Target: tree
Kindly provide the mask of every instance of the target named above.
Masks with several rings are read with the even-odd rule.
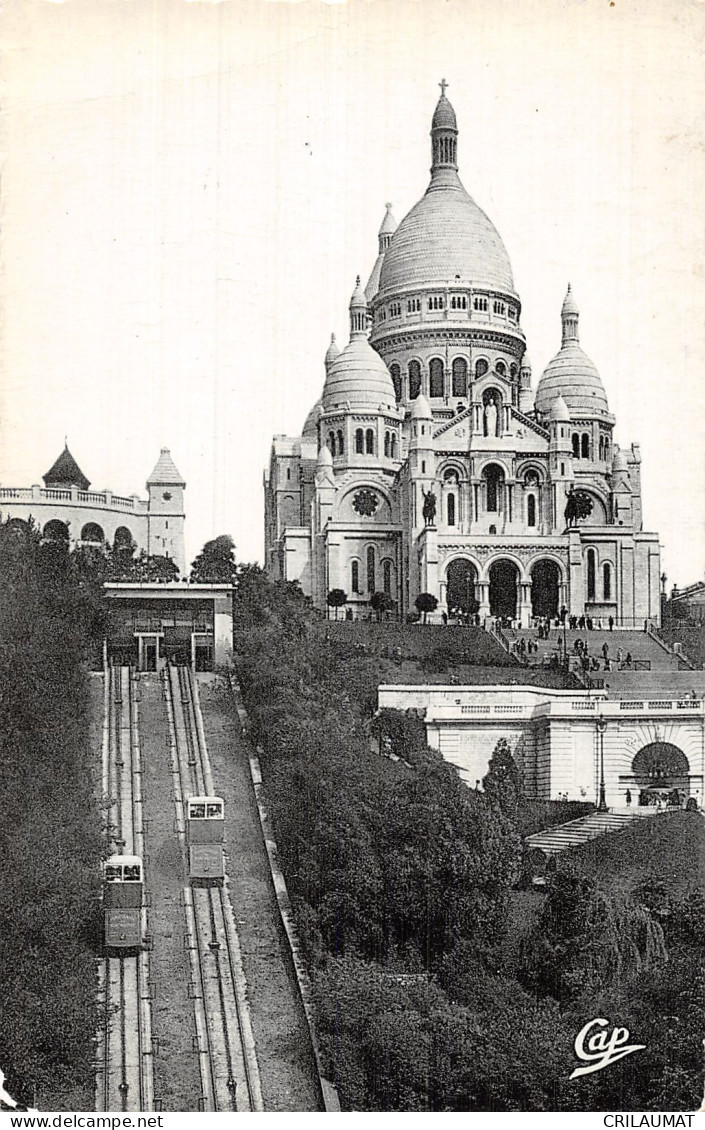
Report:
[[[231,584],[235,582],[237,574],[237,567],[234,554],[234,542],[231,536],[226,534],[217,537],[205,543],[200,553],[192,563],[190,578],[193,583],[214,584]]]
[[[497,743],[489,762],[488,771],[482,782],[484,791],[488,799],[496,804],[510,814],[516,812],[517,803],[521,792],[521,783],[519,770],[506,739],[502,738]]]
[[[382,591],[377,591],[372,594],[370,602],[372,608],[377,614],[378,620],[381,620],[382,614],[386,612],[391,611],[394,607],[394,601],[390,593]]]
[[[429,593],[425,592],[420,594],[416,597],[415,604],[418,611],[423,614],[423,619],[424,625],[427,621],[427,614],[436,610],[438,603],[437,598]]]
[[[343,589],[335,588],[330,590],[327,596],[327,603],[329,607],[335,608],[336,612],[336,621],[338,618],[338,610],[347,603],[347,595]]]

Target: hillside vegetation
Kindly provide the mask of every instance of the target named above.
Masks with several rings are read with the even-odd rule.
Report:
[[[65,547],[40,544],[37,533],[24,534],[0,523],[0,731],[2,738],[0,769],[0,989],[2,1016],[0,1059],[9,1092],[19,1101],[51,1110],[86,1110],[92,1107],[95,1012],[95,955],[92,943],[97,934],[97,889],[102,842],[98,809],[93,792],[94,753],[88,743],[89,697],[87,662],[102,634],[99,597],[80,577]]]
[[[465,788],[452,768],[427,746],[420,722],[392,711],[374,719],[380,656],[355,637],[355,624],[336,634],[321,625],[295,585],[269,584],[255,567],[242,568],[235,603],[236,662],[255,741],[259,744],[269,806],[314,985],[327,1068],[339,1087],[344,1109],[411,1111],[693,1109],[700,1104],[700,1017],[705,1001],[699,928],[703,894],[691,889],[673,902],[666,919],[642,891],[609,891],[598,876],[560,869],[525,920],[526,930],[507,967],[510,901],[521,872],[521,828],[537,816],[527,811],[511,756],[503,742],[494,749],[482,792]],[[608,1070],[570,1082],[576,1033],[592,1015],[626,1024],[649,1051],[625,1058]],[[375,752],[381,730],[386,757]]]

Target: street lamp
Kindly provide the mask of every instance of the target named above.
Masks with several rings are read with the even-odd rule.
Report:
[[[598,811],[604,812],[607,811],[605,792],[604,761],[604,735],[607,723],[602,714],[600,714],[596,722],[597,730],[599,736],[600,756],[600,777],[599,790]]]
[[[567,671],[568,668],[568,661],[566,637],[566,627],[567,609],[564,604],[560,610],[560,617],[563,628],[563,646],[564,666]]]

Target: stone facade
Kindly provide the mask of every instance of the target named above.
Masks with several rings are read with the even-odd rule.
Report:
[[[275,436],[265,484],[265,563],[270,577],[297,580],[321,609],[331,588],[343,589],[353,615],[367,614],[374,591],[389,592],[400,615],[413,609],[417,595],[428,591],[439,600],[438,614],[457,610],[510,618],[526,626],[533,616],[556,616],[561,611],[630,626],[659,621],[659,540],[643,529],[639,446],[619,450],[601,377],[579,344],[577,306],[570,286],[561,312],[561,347],[540,378],[535,393],[509,258],[497,231],[461,185],[457,172],[457,123],[444,92],[432,122],[432,176],[427,192],[397,228],[389,205],[379,234],[379,253],[366,288],[357,285],[350,304],[351,336],[342,353],[332,341],[325,359],[326,374],[321,398],[308,415],[301,437]],[[571,514],[576,499],[586,500],[585,513]]]
[[[589,694],[536,687],[500,686],[475,687],[383,685],[378,690],[379,709],[418,710],[425,721],[429,744],[456,766],[466,783],[474,788],[486,774],[491,753],[499,739],[506,738],[521,772],[526,795],[539,798],[580,800],[598,803],[602,761],[607,807],[625,807],[627,789],[636,805],[641,794],[678,788],[684,797],[692,796],[702,804],[705,767],[705,703],[702,698],[609,700],[601,693]]]

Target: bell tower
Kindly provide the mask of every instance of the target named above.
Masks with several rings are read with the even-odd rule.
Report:
[[[147,553],[152,556],[166,556],[174,559],[182,576],[186,571],[184,536],[185,508],[184,503],[185,482],[175,466],[168,448],[162,448],[157,462],[146,484],[148,494],[147,535]]]

